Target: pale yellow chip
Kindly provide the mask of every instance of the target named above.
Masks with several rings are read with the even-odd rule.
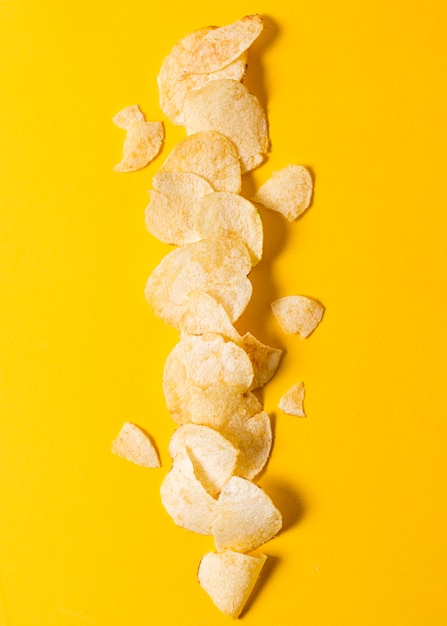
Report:
[[[245,51],[236,59],[220,69],[210,73],[199,73],[192,71],[188,64],[191,60],[191,51],[197,47],[207,34],[218,28],[209,26],[195,31],[187,35],[174,46],[163,62],[157,79],[159,94],[160,107],[165,115],[176,125],[184,125],[184,102],[186,94],[191,90],[198,89],[210,81],[224,78],[228,78],[240,81],[245,76],[247,59]]]
[[[228,315],[222,305],[211,296],[205,292],[200,290],[192,290],[185,298],[183,304],[183,312],[179,322],[179,329],[183,334],[198,335],[211,332],[218,334],[237,343],[241,337],[232,324]]]
[[[313,190],[313,182],[310,173],[304,166],[298,165],[290,165],[280,170],[273,172],[272,177],[263,184],[258,190],[252,200],[261,204],[268,209],[273,210],[282,214],[290,221],[297,219],[309,206],[311,201]]]
[[[174,431],[169,444],[169,455],[174,459],[179,449],[186,447],[195,470],[195,474],[210,495],[216,497],[224,485],[232,476],[236,467],[238,451],[234,446],[217,431],[206,426],[193,424],[184,424]]]
[[[282,354],[282,350],[271,347],[261,342],[248,331],[240,339],[238,343],[247,353],[251,360],[254,372],[253,389],[257,389],[265,385],[273,376],[278,369]]]
[[[177,451],[172,467],[165,477],[161,485],[160,492],[162,504],[175,523],[181,527],[200,534],[208,535],[212,534],[212,525],[215,517],[216,501],[207,491],[195,474],[194,465],[186,448],[182,448]]]
[[[123,147],[123,155],[122,159],[113,169],[117,172],[131,172],[136,171],[145,167],[157,156],[161,149],[164,139],[164,128],[162,122],[158,121],[145,121],[144,116],[137,105],[131,105],[118,113],[113,119],[114,123],[119,127],[127,131]]]
[[[198,202],[195,227],[200,238],[215,236],[234,236],[240,239],[248,249],[253,266],[261,260],[263,248],[263,226],[259,212],[251,202],[237,194],[223,191],[204,195]]]
[[[237,238],[219,237],[206,239],[179,247],[165,256],[152,273],[147,282],[145,292],[148,301],[157,316],[177,329],[184,311],[183,304],[186,297],[192,290],[199,289],[214,297],[224,308],[232,323],[237,320],[245,309],[251,297],[252,285],[247,277],[251,269],[250,257],[246,248]]]
[[[281,398],[278,405],[281,410],[290,415],[301,417],[305,417],[305,413],[303,403],[304,402],[305,388],[304,383],[300,381],[291,387]]]
[[[239,193],[241,189],[241,169],[237,149],[227,137],[215,131],[205,131],[196,133],[185,138],[175,145],[163,164],[160,171],[180,171],[196,174],[206,179],[215,191],[226,191]]]
[[[275,506],[269,496],[257,485],[251,481],[234,475],[223,488],[218,498],[215,513],[215,518],[212,524],[212,530],[217,551],[232,550],[240,552],[247,552],[256,548],[273,538],[282,527],[282,517],[280,512]]]
[[[234,619],[240,615],[255,586],[258,577],[267,558],[266,555],[254,556],[231,551],[221,553],[209,552],[201,560],[198,570],[198,582],[207,593],[220,611]]]
[[[241,164],[241,172],[244,173],[257,167],[264,159],[269,147],[269,140],[266,114],[255,96],[249,92],[247,88],[238,81],[229,79],[212,80],[199,89],[187,92],[184,105],[186,131],[188,135],[202,131],[215,130],[227,136],[237,148]]]
[[[300,295],[284,296],[276,300],[271,303],[273,313],[283,331],[289,334],[298,334],[303,338],[307,337],[311,334],[321,321],[324,313],[324,308],[322,304],[315,299]]]
[[[183,172],[171,172],[159,172],[154,176],[152,181],[154,189],[150,191],[150,202],[145,211],[145,218],[146,226],[150,233],[166,244],[182,245],[196,241],[203,237],[198,235],[196,228],[196,216],[198,203],[201,197],[214,191],[205,179],[195,174]]]
[[[249,416],[234,412],[227,421],[221,424],[220,431],[226,439],[230,441],[239,452],[235,471],[235,475],[252,480],[263,470],[269,458],[273,440],[270,416],[259,407],[259,411],[253,415]]]
[[[149,436],[145,434],[143,430],[134,424],[129,422],[125,422],[122,427],[117,437],[112,443],[111,449],[114,454],[118,456],[126,459],[138,465],[150,468],[156,468],[160,467],[160,462],[158,454]]]

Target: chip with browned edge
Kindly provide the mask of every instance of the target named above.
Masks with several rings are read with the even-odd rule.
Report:
[[[273,313],[283,331],[290,334],[298,334],[304,338],[309,336],[315,329],[321,321],[324,313],[324,308],[322,304],[316,300],[306,296],[296,295],[282,297],[276,300],[271,303]]]

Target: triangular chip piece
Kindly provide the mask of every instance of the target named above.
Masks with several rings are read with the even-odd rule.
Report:
[[[134,424],[129,422],[125,422],[117,437],[112,443],[112,452],[116,455],[126,459],[136,464],[150,468],[155,468],[160,467],[160,461],[157,452],[150,439],[139,427]]]

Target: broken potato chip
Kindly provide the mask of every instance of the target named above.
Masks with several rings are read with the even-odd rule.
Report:
[[[296,220],[309,206],[312,198],[313,186],[312,178],[309,172],[304,166],[298,165],[290,165],[282,169],[274,172],[271,177],[261,186],[251,200],[261,204],[266,208],[281,213],[287,220],[292,221]]]
[[[141,428],[130,422],[125,422],[115,440],[113,440],[111,449],[114,454],[118,456],[126,459],[138,465],[150,468],[156,468],[160,467],[160,461],[156,450],[150,438],[144,432]]]
[[[298,334],[304,338],[308,337],[315,329],[321,321],[324,313],[324,308],[322,304],[315,299],[300,295],[284,296],[270,303],[274,315],[283,331],[289,334]]]
[[[115,115],[113,121],[118,127],[127,131],[123,147],[123,152],[122,161],[113,167],[115,172],[131,172],[139,170],[145,167],[157,156],[161,149],[164,139],[164,128],[162,122],[158,121],[145,121],[144,116],[137,105],[132,105],[127,107]]]
[[[305,418],[305,413],[303,403],[304,402],[305,388],[304,383],[300,381],[287,390],[280,399],[278,407],[287,414]]]

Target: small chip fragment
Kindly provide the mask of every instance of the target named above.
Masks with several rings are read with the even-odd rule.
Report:
[[[301,417],[305,417],[305,413],[303,404],[305,392],[305,388],[304,383],[301,381],[291,387],[281,398],[278,405],[281,410],[290,415]]]
[[[276,300],[271,303],[273,313],[283,331],[289,334],[298,334],[304,338],[309,336],[321,321],[324,313],[324,308],[322,304],[315,299],[300,295],[284,296]]]
[[[260,165],[264,159],[269,147],[269,141],[267,121],[266,115],[257,98],[242,84],[238,81],[230,79],[213,80],[200,88],[188,92],[185,97],[184,111],[187,135],[191,135],[196,132],[214,130],[220,132],[230,139],[237,148],[241,162],[241,172],[245,173]]]
[[[146,121],[138,105],[132,105],[127,107],[115,115],[113,122],[119,127],[127,131],[123,147],[123,155],[122,159],[113,169],[117,172],[131,172],[136,171],[145,167],[157,156],[161,149],[164,138],[164,128],[161,121]]]
[[[273,210],[282,214],[287,220],[292,221],[296,220],[309,206],[311,201],[313,189],[313,183],[312,178],[309,172],[304,166],[298,165],[289,165],[283,169],[273,172],[272,176],[261,186],[253,197],[251,201],[262,204],[265,208]]]
[[[225,614],[235,619],[240,615],[255,585],[266,559],[266,555],[254,556],[231,551],[221,553],[209,552],[202,558],[198,569],[198,581],[201,586],[208,594],[219,610]]]
[[[232,550],[243,552],[251,551],[274,537],[282,527],[282,515],[262,488],[251,481],[234,475],[222,489],[218,499],[215,511],[216,515],[212,525],[212,530],[217,551]]]
[[[113,440],[111,449],[114,454],[118,456],[126,459],[138,465],[150,468],[156,468],[160,467],[160,461],[156,450],[149,437],[137,426],[130,422],[125,422],[115,440]]]

